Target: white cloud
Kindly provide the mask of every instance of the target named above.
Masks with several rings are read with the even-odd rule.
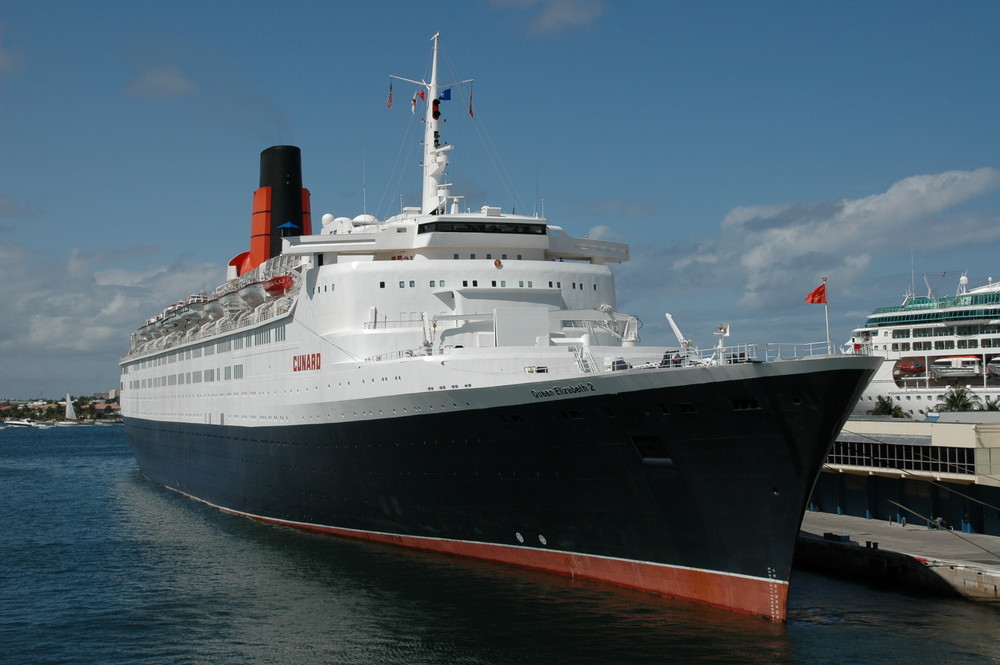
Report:
[[[532,28],[535,32],[542,33],[559,32],[570,28],[591,26],[603,12],[603,3],[599,0],[552,0],[546,3],[541,13],[532,24]]]
[[[614,229],[605,225],[597,225],[590,228],[587,234],[587,238],[598,240],[606,240],[616,242],[626,242],[626,240]]]
[[[826,202],[744,206],[730,210],[712,237],[689,238],[668,246],[633,244],[630,261],[616,268],[620,310],[635,313],[644,321],[643,339],[672,343],[673,336],[663,319],[663,310],[674,313],[692,337],[706,336],[722,320],[731,321],[743,341],[774,341],[817,340],[823,335],[823,313],[803,301],[806,294],[828,276],[833,295],[832,324],[835,331],[853,325],[875,306],[889,304],[904,291],[907,284],[872,283],[873,272],[899,272],[911,251],[937,257],[980,250],[1000,242],[1000,211],[995,208],[1000,184],[1000,171],[990,168],[907,177],[893,184],[883,192],[854,199],[840,199]]]
[[[842,274],[844,284],[854,284],[875,255],[899,249],[901,238],[911,242],[934,242],[939,249],[971,242],[989,242],[1000,239],[1000,228],[996,218],[954,209],[1000,187],[1000,171],[988,167],[973,171],[951,171],[938,174],[912,176],[896,182],[885,192],[857,199],[845,199],[816,204],[806,203],[741,207],[731,210],[722,221],[720,236],[673,258],[673,271],[693,272],[702,283],[726,282],[738,285],[742,292],[740,307],[762,307],[772,298],[786,299],[789,289],[798,289],[824,275]],[[948,233],[940,233],[946,216]]]
[[[498,7],[523,10],[536,10],[528,26],[529,31],[538,34],[546,34],[559,33],[571,28],[590,27],[604,12],[603,0],[493,0],[492,4]]]
[[[148,70],[142,74],[130,84],[126,90],[126,94],[149,99],[163,99],[179,97],[193,93],[196,89],[195,84],[187,78],[176,67],[166,66]]]
[[[111,268],[95,273],[96,265],[114,259],[114,252],[86,254],[75,250],[63,259],[37,253],[12,244],[0,244],[0,262],[5,268],[5,288],[0,291],[0,308],[5,314],[0,320],[0,356],[3,360],[0,375],[0,396],[35,395],[40,389],[51,395],[69,390],[75,394],[109,389],[117,384],[117,362],[127,349],[130,335],[142,322],[160,312],[165,305],[221,283],[225,274],[224,266],[177,261],[167,266],[157,266],[138,271]],[[69,384],[62,387],[53,385],[53,381]]]
[[[289,122],[284,109],[247,74],[243,63],[233,63],[224,55],[196,44],[170,40],[165,41],[151,40],[135,48],[132,57],[138,70],[144,72],[125,89],[126,95],[152,100],[172,99],[191,96],[194,110],[210,118],[226,131],[253,138],[263,144],[295,143],[290,135]],[[157,66],[164,62],[175,63],[169,66]]]

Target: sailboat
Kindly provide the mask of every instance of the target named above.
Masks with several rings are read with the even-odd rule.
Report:
[[[77,417],[69,393],[66,394],[66,404],[64,420],[60,421],[56,421],[55,425],[78,425],[80,422]]]

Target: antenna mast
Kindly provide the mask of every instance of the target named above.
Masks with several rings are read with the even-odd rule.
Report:
[[[427,101],[425,119],[423,170],[423,194],[421,210],[422,214],[441,214],[445,212],[446,204],[450,194],[449,188],[452,184],[444,182],[445,174],[448,163],[447,151],[451,150],[453,146],[442,143],[440,133],[441,118],[439,89],[471,82],[472,79],[441,85],[438,79],[438,48],[440,33],[436,33],[431,39],[434,43],[433,52],[431,78],[430,82],[413,80],[395,76],[390,77],[423,87],[427,92]]]

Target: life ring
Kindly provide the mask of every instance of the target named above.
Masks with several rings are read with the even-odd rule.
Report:
[[[496,259],[495,261],[494,259],[494,264],[495,268],[502,268],[502,264],[503,265],[500,259]]]

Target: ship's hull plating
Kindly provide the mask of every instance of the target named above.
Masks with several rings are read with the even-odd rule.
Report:
[[[296,527],[482,558],[608,582],[783,620],[793,550],[804,507],[828,449],[873,369],[872,363],[845,361],[835,369],[659,387],[614,394],[593,394],[500,407],[341,423],[264,427],[182,424],[126,417],[126,433],[143,473],[155,481],[226,510]]]

